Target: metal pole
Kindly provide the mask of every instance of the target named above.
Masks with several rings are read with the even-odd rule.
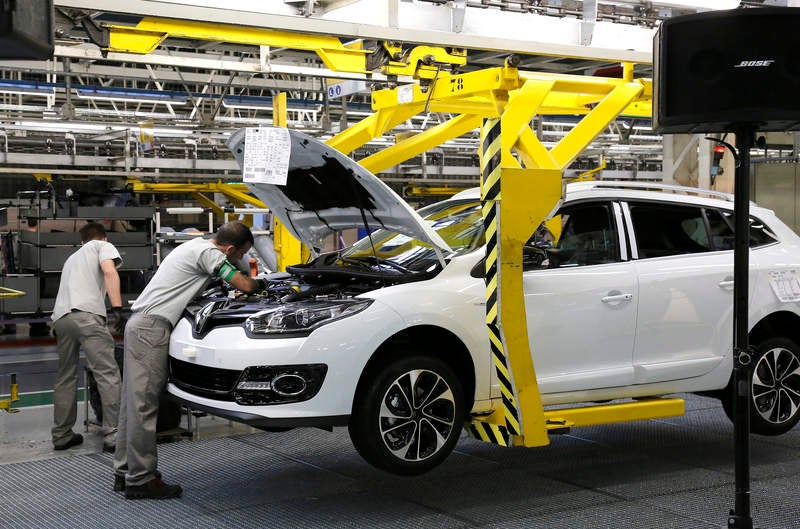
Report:
[[[750,149],[754,143],[754,126],[742,126],[735,130],[738,155],[738,164],[735,171],[735,194],[734,199],[735,221],[733,316],[733,386],[735,481],[735,506],[728,519],[728,527],[738,529],[753,529],[750,505],[750,448],[749,443],[750,423],[751,378],[750,374],[752,357],[749,347],[748,339],[749,248],[750,229],[749,224],[749,181]]]

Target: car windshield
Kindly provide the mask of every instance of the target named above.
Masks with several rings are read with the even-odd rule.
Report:
[[[447,258],[467,253],[484,244],[483,225],[480,203],[475,200],[444,201],[418,210],[419,215],[446,241],[453,251]],[[388,230],[381,229],[374,232],[371,237],[365,237],[341,253],[342,258],[376,257],[394,262],[409,270],[418,271],[428,270],[438,262],[435,251],[430,243]],[[371,241],[376,249],[373,253]]]

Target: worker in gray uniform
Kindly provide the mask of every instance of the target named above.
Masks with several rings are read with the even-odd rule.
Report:
[[[106,232],[102,224],[91,222],[79,229],[83,245],[65,261],[52,316],[59,358],[59,365],[54,387],[54,425],[52,429],[52,440],[55,450],[64,450],[82,443],[84,437],[72,431],[77,416],[77,376],[79,349],[83,348],[88,366],[94,374],[102,405],[102,431],[104,435],[104,451],[114,450],[120,399],[120,373],[114,354],[114,339],[107,325],[106,294],[109,299],[115,321],[119,321],[121,308],[120,281],[117,268],[122,262],[119,252],[106,238]]]
[[[181,497],[182,493],[181,485],[164,483],[157,468],[156,427],[160,397],[166,385],[168,373],[168,354],[170,335],[188,303],[203,289],[209,279],[217,277],[247,294],[260,290],[262,283],[238,271],[232,263],[239,261],[253,244],[253,236],[249,228],[239,222],[227,222],[209,239],[197,238],[180,245],[167,256],[132,307],[132,314],[125,329],[124,344],[125,349],[122,400],[114,466],[115,472],[114,491],[124,491],[126,499],[165,499]]]

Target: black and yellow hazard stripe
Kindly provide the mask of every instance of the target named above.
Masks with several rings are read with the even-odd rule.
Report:
[[[475,421],[465,425],[466,432],[473,438],[487,442],[504,446],[510,446],[510,436],[506,427],[485,422]]]
[[[501,158],[500,119],[493,118],[484,120],[481,132],[481,177],[482,209],[486,243],[485,279],[486,289],[486,322],[492,355],[501,390],[504,409],[504,417],[508,435],[519,435],[521,430],[517,403],[500,332],[498,309],[498,283],[499,235],[497,229],[497,214],[499,210],[500,190]]]

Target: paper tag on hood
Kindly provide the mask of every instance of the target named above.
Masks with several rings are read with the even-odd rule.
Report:
[[[247,128],[244,150],[243,171],[243,182],[248,183],[260,183],[278,185],[283,185],[287,183],[291,150],[291,141],[288,129],[275,127],[267,128]]]

